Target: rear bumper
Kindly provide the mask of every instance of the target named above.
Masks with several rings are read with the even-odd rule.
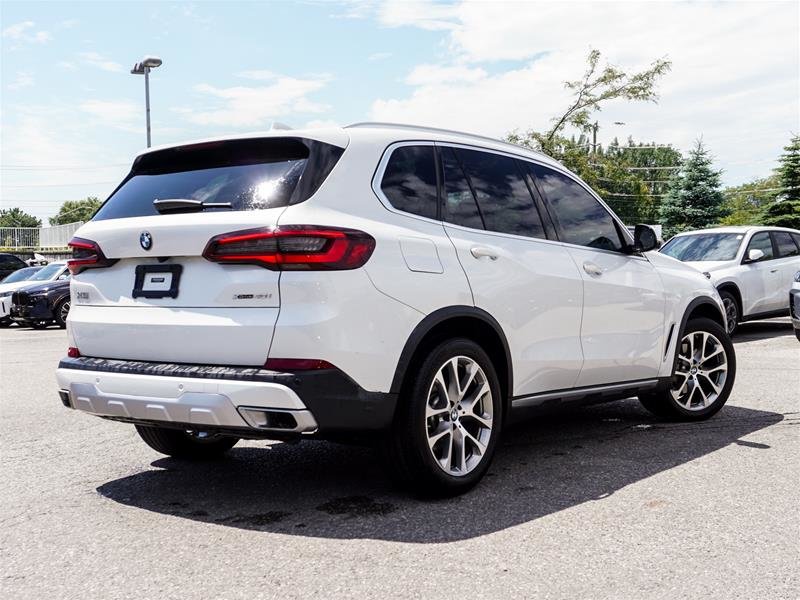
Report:
[[[238,430],[244,435],[293,434],[321,434],[350,431],[362,432],[386,428],[392,422],[396,401],[395,395],[365,392],[343,373],[336,369],[291,373],[284,373],[256,368],[211,366],[100,359],[83,357],[62,359],[56,372],[62,402],[75,409],[99,416],[117,420],[167,426],[201,426],[205,429]]]

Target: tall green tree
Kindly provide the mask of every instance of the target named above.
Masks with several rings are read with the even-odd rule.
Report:
[[[601,65],[601,52],[592,48],[587,58],[586,70],[580,79],[564,82],[565,87],[572,92],[572,100],[564,112],[552,119],[552,125],[548,131],[544,132],[529,131],[523,134],[512,133],[509,137],[513,142],[522,144],[544,152],[554,157],[563,141],[561,137],[565,127],[572,126],[585,135],[593,128],[590,122],[592,114],[601,110],[606,102],[618,99],[656,102],[658,98],[656,87],[659,79],[671,69],[671,62],[664,59],[657,59],[645,70],[630,74],[610,64]]]
[[[779,159],[779,165],[776,171],[780,185],[782,189],[779,195],[780,200],[800,201],[800,135],[794,135],[791,139],[789,144],[784,148],[784,152]]]
[[[49,219],[50,225],[58,225],[90,220],[93,215],[103,202],[96,197],[91,196],[81,200],[69,200],[64,202],[55,216]]]
[[[728,187],[723,190],[724,199],[724,211],[727,215],[721,219],[720,224],[725,225],[758,225],[763,224],[763,210],[775,201],[780,183],[776,174],[765,178],[759,178],[741,185]]]
[[[721,188],[720,178],[721,172],[712,168],[713,160],[708,151],[703,145],[702,140],[698,140],[672,184],[660,207],[660,219],[664,229],[664,238],[666,239],[682,231],[690,229],[701,229],[718,224],[723,214],[724,197]]]
[[[769,226],[775,226],[788,227],[796,229],[800,229],[800,200],[783,200],[772,203],[768,206],[764,212],[762,223]]]
[[[545,136],[547,140],[553,140],[566,125],[571,125],[584,132],[588,132],[591,127],[590,120],[592,113],[601,110],[602,104],[607,101],[621,98],[632,101],[657,101],[658,97],[655,88],[658,79],[671,69],[671,61],[658,59],[651,64],[649,68],[637,73],[630,74],[608,63],[600,67],[601,52],[592,48],[587,58],[587,67],[581,79],[565,82],[565,87],[573,93],[573,101],[564,113],[553,120],[553,125]]]
[[[0,210],[0,227],[41,227],[42,223],[41,220],[23,211],[21,208],[16,207],[9,209],[4,209]]]
[[[656,60],[645,70],[630,74],[610,64],[601,65],[601,53],[595,49],[588,54],[586,70],[580,79],[565,82],[565,87],[572,92],[571,102],[563,112],[552,119],[552,126],[545,133],[531,130],[524,133],[512,132],[505,138],[510,142],[548,154],[575,172],[604,198],[626,222],[653,222],[658,206],[657,200],[641,173],[631,170],[627,155],[618,153],[606,153],[590,139],[593,127],[590,121],[593,114],[601,109],[607,102],[619,99],[631,101],[656,101],[658,97],[656,89],[658,80],[671,69],[671,63],[663,59]],[[568,126],[577,131],[578,137],[567,138],[563,132]]]

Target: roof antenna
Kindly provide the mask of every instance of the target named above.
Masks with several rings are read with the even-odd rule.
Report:
[[[279,130],[290,130],[294,129],[294,128],[284,123],[273,121],[270,127],[270,131]]]

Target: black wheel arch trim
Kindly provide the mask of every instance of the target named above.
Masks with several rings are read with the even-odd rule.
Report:
[[[420,344],[429,332],[442,323],[455,318],[475,318],[490,326],[497,335],[503,347],[507,368],[507,393],[509,400],[513,395],[513,365],[510,350],[506,336],[500,324],[487,312],[477,307],[464,305],[457,305],[439,309],[427,315],[414,329],[410,335],[400,355],[389,393],[399,394],[409,366]]]
[[[676,366],[678,355],[678,345],[683,337],[691,313],[700,306],[707,305],[711,306],[720,316],[723,323],[722,327],[727,332],[726,321],[727,317],[720,309],[714,299],[708,296],[700,296],[692,300],[687,306],[682,317],[676,338],[676,347],[673,356],[672,367],[670,374],[674,373]]]

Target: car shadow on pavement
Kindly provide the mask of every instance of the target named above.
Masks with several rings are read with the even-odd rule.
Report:
[[[444,500],[421,501],[394,487],[376,450],[311,440],[298,444],[251,445],[233,449],[227,458],[209,463],[193,463],[167,458],[154,461],[152,469],[103,484],[96,489],[102,496],[126,505],[173,516],[230,527],[292,535],[345,539],[374,539],[415,543],[445,543],[489,534],[587,502],[601,501],[623,488],[730,445],[783,419],[778,413],[727,406],[711,420],[694,424],[657,422],[634,399],[556,415],[542,416],[507,430],[487,476],[479,486],[463,496]],[[744,443],[741,451],[770,451],[768,445]],[[671,501],[669,497],[650,499],[658,504]]]
[[[734,343],[746,342],[779,337],[784,336],[794,336],[794,329],[791,321],[788,317],[769,320],[745,322],[740,324],[732,339]]]

